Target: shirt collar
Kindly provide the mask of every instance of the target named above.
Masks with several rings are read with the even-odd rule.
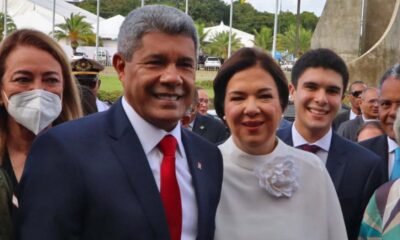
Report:
[[[177,124],[174,129],[169,132],[158,128],[148,122],[139,115],[126,100],[124,96],[122,98],[122,105],[125,112],[129,120],[137,135],[146,155],[148,155],[153,149],[157,147],[158,143],[163,139],[165,135],[169,134],[174,136],[178,143],[178,152],[183,156],[182,152],[183,146],[181,138],[181,130],[180,132],[181,127],[180,120]]]
[[[316,145],[327,152],[328,152],[330,147],[332,136],[332,128],[321,138],[315,142],[314,143],[310,143],[306,141],[303,137],[297,130],[294,123],[293,125],[292,123],[292,134],[293,146],[296,147],[306,144]]]
[[[388,152],[390,153],[394,151],[395,151],[396,148],[399,147],[399,146],[396,141],[395,141],[387,136],[388,148]]]

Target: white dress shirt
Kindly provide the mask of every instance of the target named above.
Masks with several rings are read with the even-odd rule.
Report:
[[[395,142],[395,141],[388,137],[387,136],[388,146],[388,174],[389,178],[390,178],[392,170],[393,170],[394,163],[395,157],[395,149],[400,146]]]
[[[170,134],[174,136],[177,140],[176,165],[176,174],[181,196],[182,208],[182,231],[181,240],[194,240],[197,236],[197,232],[198,212],[196,198],[192,181],[192,177],[189,168],[184,147],[183,146],[181,136],[181,126],[180,121],[172,131],[167,132],[154,126],[142,118],[130,105],[126,100],[124,96],[122,99],[122,105],[125,112],[137,135],[145,153],[159,190],[160,190],[160,169],[163,156],[157,145],[163,139],[165,135]]]
[[[100,112],[108,110],[110,106],[108,105],[104,102],[100,100],[96,97],[96,104],[98,112]]]
[[[349,120],[351,120],[357,117],[358,115],[351,110],[350,111]]]
[[[320,149],[316,154],[322,161],[325,165],[326,164],[331,142],[332,136],[332,128],[321,138],[315,142],[314,143],[310,143],[305,140],[300,134],[295,127],[295,124],[292,124],[292,136],[293,146],[296,147],[300,146],[305,144],[316,145],[320,147]]]

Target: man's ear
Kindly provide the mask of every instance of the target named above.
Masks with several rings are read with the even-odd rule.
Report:
[[[293,101],[295,97],[295,92],[296,90],[294,85],[290,83],[288,87],[289,87],[289,95],[290,95],[289,97],[291,101]]]
[[[361,105],[363,101],[362,100],[361,98],[357,98],[356,101],[359,106]]]
[[[115,69],[120,80],[121,81],[125,80],[124,79],[124,75],[125,75],[124,71],[125,67],[125,61],[123,57],[118,53],[115,53],[113,57],[113,63],[114,69]]]

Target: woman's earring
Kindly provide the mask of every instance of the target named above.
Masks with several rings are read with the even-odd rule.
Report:
[[[224,114],[223,119],[224,120],[226,120],[226,116]]]

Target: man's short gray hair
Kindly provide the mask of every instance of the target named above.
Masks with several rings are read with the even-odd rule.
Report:
[[[141,40],[144,34],[151,32],[160,32],[168,34],[175,34],[188,36],[194,41],[196,57],[198,50],[198,35],[192,18],[183,12],[175,8],[161,5],[148,5],[143,7],[135,9],[128,14],[121,26],[118,37],[118,52],[126,61],[130,61],[133,57],[134,51],[141,47]]]

